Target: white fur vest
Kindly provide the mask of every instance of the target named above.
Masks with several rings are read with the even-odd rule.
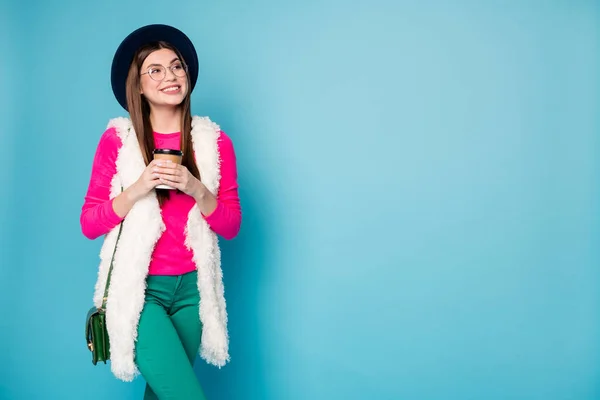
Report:
[[[140,372],[134,362],[135,343],[137,336],[137,327],[144,304],[147,272],[154,247],[165,228],[155,191],[151,191],[147,196],[136,203],[124,219],[120,238],[114,259],[106,307],[106,322],[110,340],[111,370],[116,377],[125,381],[132,381]],[[221,256],[217,237],[203,218],[196,204],[189,213],[185,232],[186,246],[193,251],[193,258],[198,271],[198,287],[200,295],[199,316],[203,326],[199,353],[208,363],[221,367],[229,361],[228,346],[227,317],[221,266],[220,262]],[[207,118],[194,116],[192,120],[192,140],[197,164],[202,176],[202,182],[214,196],[218,191],[220,176],[220,159],[217,142],[221,128]],[[122,142],[116,161],[116,171],[111,184],[111,199],[121,193],[121,185],[125,190],[138,179],[145,167],[142,154],[131,121],[126,118],[116,118],[109,122],[108,127],[114,127]],[[113,252],[116,244],[119,225],[106,235],[101,251],[98,278],[95,286],[94,303],[97,308],[101,306],[108,272]]]

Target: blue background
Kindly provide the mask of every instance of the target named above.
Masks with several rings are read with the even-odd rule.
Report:
[[[110,117],[123,115],[110,90],[109,71],[114,50],[129,32],[146,23],[172,23],[192,37],[200,56],[200,77],[193,98],[193,113],[210,116],[232,137],[237,151],[244,219],[239,237],[223,244],[225,282],[230,318],[232,364],[218,371],[198,359],[196,371],[210,399],[503,399],[600,399],[600,217],[598,180],[600,176],[600,5],[593,1],[309,1],[102,1],[3,1],[0,14],[2,86],[2,214],[0,288],[0,399],[141,399],[144,379],[127,384],[114,379],[107,366],[92,366],[84,341],[84,317],[91,304],[101,240],[89,241],[80,233],[79,216],[97,143]]]

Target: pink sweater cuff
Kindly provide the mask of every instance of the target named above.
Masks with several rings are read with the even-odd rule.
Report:
[[[108,200],[93,207],[86,208],[82,213],[81,220],[82,229],[85,236],[91,239],[94,239],[107,233],[121,222],[123,219],[116,214],[112,206],[112,200]]]
[[[124,218],[120,217],[114,210],[113,205],[113,200],[109,200],[102,205],[103,209],[102,213],[106,219],[107,223],[113,227],[121,223]]]
[[[224,202],[217,200],[217,206],[213,212],[208,215],[203,215],[206,221],[212,230],[227,240],[232,239],[237,235],[240,229],[241,216],[239,210],[234,210],[227,206]]]

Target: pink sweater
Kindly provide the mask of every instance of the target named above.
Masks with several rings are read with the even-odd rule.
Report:
[[[91,240],[107,233],[122,221],[112,208],[112,202],[109,198],[111,180],[116,171],[115,163],[119,149],[122,143],[113,127],[104,132],[99,142],[93,162],[91,177],[81,214],[80,221],[83,234]],[[162,216],[166,229],[156,244],[149,268],[149,275],[179,275],[195,270],[195,265],[192,259],[192,252],[186,248],[184,232],[189,211],[196,202],[192,197],[172,189],[170,197],[162,207]],[[211,229],[225,239],[233,239],[239,231],[241,223],[241,210],[238,192],[236,158],[232,142],[225,133],[221,132],[218,143],[221,161],[221,177],[217,200],[217,207],[211,214],[204,217]],[[166,134],[154,133],[156,148],[180,149],[180,132]]]

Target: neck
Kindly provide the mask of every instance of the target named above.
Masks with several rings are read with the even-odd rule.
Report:
[[[150,115],[150,120],[153,130],[158,133],[166,133],[181,132],[181,125],[182,111],[180,107],[161,107],[159,108],[152,108]]]

